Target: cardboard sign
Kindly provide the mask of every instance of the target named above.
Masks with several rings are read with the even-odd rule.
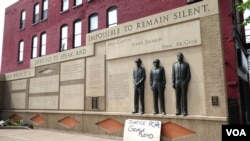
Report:
[[[123,141],[160,141],[161,125],[161,121],[147,120],[128,119],[127,119],[125,123],[124,134]]]

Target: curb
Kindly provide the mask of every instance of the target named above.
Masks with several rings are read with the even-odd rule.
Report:
[[[1,127],[0,128],[1,129],[32,129],[26,126],[3,126]]]

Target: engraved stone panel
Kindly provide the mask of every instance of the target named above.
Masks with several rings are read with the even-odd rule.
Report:
[[[12,93],[11,96],[11,108],[16,109],[25,109],[25,106],[26,102],[25,104],[26,100],[26,93]]]
[[[195,21],[188,22],[174,25],[163,28],[158,29],[140,33],[129,36],[111,40],[107,41],[106,44],[107,59],[111,59],[130,56],[141,54],[156,52],[161,51],[187,47],[199,45],[201,44],[200,24],[199,20],[195,20]],[[184,33],[192,33],[192,36],[188,36]]]
[[[6,73],[5,75],[5,79],[6,81],[19,79],[32,77],[35,76],[35,69],[33,68],[29,69],[13,72],[11,73]]]
[[[64,63],[61,64],[61,81],[73,80],[78,79],[84,79],[85,63],[85,59],[81,59],[77,60]]]
[[[87,60],[86,81],[86,96],[96,97],[97,96],[104,96],[105,94],[105,60],[105,56],[99,56],[97,57],[88,58]]]
[[[149,30],[156,28],[165,27],[163,26],[172,25],[178,23],[194,20],[203,17],[216,14],[218,13],[218,1],[205,0],[204,1],[184,6],[170,10],[156,14],[142,18],[129,22],[127,22],[111,28],[108,28],[91,33],[87,34],[86,39],[86,44],[91,44],[102,41],[110,39],[128,35]]]
[[[12,85],[11,89],[12,91],[17,90],[25,90],[27,85],[27,79],[23,79],[23,80],[12,81],[11,87]]]
[[[113,74],[109,75],[109,86],[108,88],[109,98],[118,99],[120,99],[128,97],[129,91],[129,73],[121,73],[119,74]]]
[[[60,91],[60,109],[68,109],[83,110],[84,104],[84,85],[82,84],[78,84],[80,85],[75,85],[61,86]]]
[[[93,45],[89,45],[87,46],[81,47],[65,51],[48,55],[45,56],[32,59],[31,58],[30,66],[33,67],[41,66],[51,64],[62,62],[85,57],[94,55],[94,49]]]
[[[40,96],[36,97],[30,97],[29,100],[29,109],[58,109],[58,96]]]
[[[58,62],[57,64],[53,64],[44,66],[36,67],[35,73],[36,71],[36,77],[41,77],[45,76],[58,75],[60,71],[60,65]]]
[[[29,88],[30,94],[41,93],[54,92],[58,92],[59,88],[59,75],[54,75],[50,76],[43,77],[31,78],[30,81],[30,86]]]

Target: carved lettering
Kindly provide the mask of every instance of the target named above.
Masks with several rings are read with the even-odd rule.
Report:
[[[191,16],[196,15],[201,13],[205,13],[209,11],[208,6],[208,4],[204,4],[206,5],[202,5],[194,8],[181,11],[176,12],[174,13],[174,17],[173,19],[175,20]]]
[[[113,29],[104,31],[104,32],[97,33],[93,35],[89,36],[88,40],[90,41],[95,40],[101,39],[107,37],[115,36],[119,34],[120,34],[120,28],[115,28]]]
[[[137,23],[136,26],[137,29],[145,28],[146,27],[155,25],[167,22],[168,20],[168,15],[167,15],[153,19],[151,19]]]

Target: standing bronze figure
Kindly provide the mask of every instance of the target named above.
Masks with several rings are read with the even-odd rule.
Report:
[[[160,109],[163,115],[167,114],[166,113],[165,110],[164,93],[166,82],[165,71],[163,67],[161,66],[160,65],[160,61],[161,60],[157,59],[153,61],[154,67],[151,71],[150,74],[150,82],[151,88],[153,92],[154,110],[154,114],[158,114],[159,113],[158,106],[158,98],[160,102]]]
[[[182,53],[178,53],[177,56],[178,62],[174,63],[172,67],[172,80],[173,88],[175,89],[176,97],[176,115],[178,115],[183,114],[181,115],[185,116],[188,114],[187,109],[187,96],[188,84],[190,80],[191,76],[189,64],[186,62],[184,62],[183,58],[184,58]]]
[[[142,62],[140,58],[139,58],[135,61],[136,65],[136,69],[133,70],[133,74],[134,88],[134,111],[132,112],[133,114],[138,113],[139,105],[139,101],[140,103],[141,114],[144,114],[144,109],[145,111],[144,106],[144,83],[146,76],[145,70],[141,65]]]

